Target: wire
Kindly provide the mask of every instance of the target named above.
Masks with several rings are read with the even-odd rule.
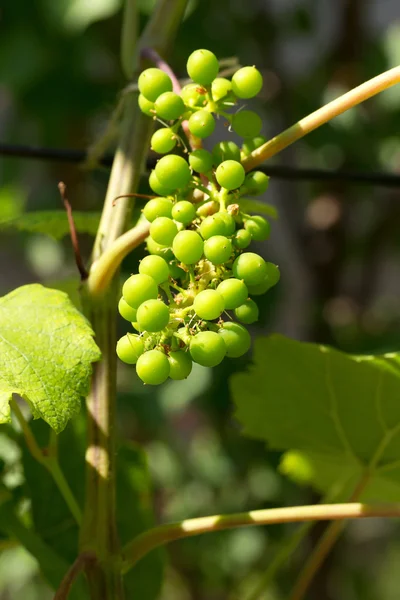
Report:
[[[357,184],[366,184],[385,187],[400,187],[400,175],[384,172],[364,172],[341,170],[298,168],[281,165],[260,166],[258,169],[270,176],[278,179],[300,181],[339,181]],[[73,163],[84,163],[87,153],[83,150],[78,150],[62,148],[51,148],[32,146],[7,144],[1,143],[0,148],[0,155],[11,157]],[[113,159],[113,155],[106,155],[99,161],[102,166],[111,166]],[[155,164],[155,159],[150,158],[147,162],[147,168],[152,169]]]

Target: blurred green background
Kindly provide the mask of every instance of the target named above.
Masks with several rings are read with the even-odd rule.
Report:
[[[294,338],[330,344],[349,352],[364,353],[400,349],[400,286],[399,267],[400,189],[363,185],[273,180],[264,199],[278,208],[280,217],[268,242],[259,245],[260,254],[281,266],[281,284],[259,301],[261,321],[250,329],[255,337],[277,331]],[[179,75],[185,75],[185,57],[196,48],[207,47],[221,57],[237,56],[241,64],[255,64],[264,73],[264,90],[252,106],[263,114],[265,136],[272,136],[339,94],[386,69],[400,64],[400,18],[397,0],[229,0],[193,0],[170,56],[170,63]],[[280,455],[267,451],[263,444],[242,438],[234,416],[227,383],[230,374],[244,368],[251,357],[226,361],[213,371],[197,366],[187,381],[169,383],[157,389],[143,387],[130,367],[120,366],[118,408],[121,435],[141,443],[146,449],[154,485],[154,506],[158,521],[315,501],[316,494],[289,481],[278,469]],[[103,132],[124,81],[118,56],[122,0],[13,0],[0,6],[0,142],[85,149]],[[170,546],[161,600],[248,600],[277,550],[293,528],[281,526],[238,530],[181,541]],[[337,169],[400,172],[400,93],[398,86],[336,119],[282,153],[272,164]],[[400,587],[398,527],[385,521],[351,523],[306,597],[310,600],[398,600]],[[66,181],[73,210],[100,211],[110,171],[105,168],[90,173],[73,164],[0,157],[0,222],[18,216],[25,211],[61,209],[57,182]],[[77,299],[78,279],[68,238],[59,241],[39,234],[2,231],[0,237],[0,295],[22,284],[36,281],[68,291]],[[38,574],[36,563],[25,551],[6,542],[0,557],[0,600],[44,600],[52,596]],[[315,528],[284,568],[275,584],[251,600],[283,600],[317,536],[319,528]],[[0,457],[18,479],[18,453],[0,432]],[[135,272],[142,248],[124,262],[124,275]],[[153,1],[139,0],[142,26],[152,9]],[[89,257],[92,237],[80,236],[85,259]],[[227,133],[221,127],[211,142]]]

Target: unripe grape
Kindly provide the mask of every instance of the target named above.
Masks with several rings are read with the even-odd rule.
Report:
[[[169,269],[168,264],[162,257],[155,255],[148,255],[142,259],[139,265],[139,273],[148,275],[152,277],[158,285],[168,280],[169,274]]]
[[[253,137],[257,136],[260,132],[262,127],[262,121],[258,114],[253,111],[246,110],[242,110],[233,115],[232,120],[232,127],[235,132],[240,136],[245,138],[249,137]]]
[[[156,242],[149,236],[146,240],[146,246],[148,251],[151,255],[155,255],[159,256],[168,262],[174,258],[174,256],[171,248],[167,246],[161,245]]]
[[[224,161],[228,160],[232,160],[240,162],[240,150],[238,146],[234,142],[230,141],[222,141],[214,145],[212,152],[213,159],[215,165],[218,165]]]
[[[186,161],[182,157],[175,155],[169,155],[161,158],[157,163],[155,170],[155,174],[161,185],[170,187],[174,189],[186,187],[190,181],[191,177],[190,169]]]
[[[237,257],[233,264],[232,270],[235,277],[239,279],[243,279],[247,286],[252,285],[257,285],[263,281],[268,271],[267,265],[263,258],[257,254],[250,252],[246,252]]]
[[[211,289],[206,289],[197,294],[194,300],[193,307],[196,313],[201,319],[210,320],[217,319],[221,315],[224,310],[225,306],[223,297],[219,293],[218,291]]]
[[[232,82],[227,79],[222,77],[218,77],[211,83],[211,90],[213,99],[216,103],[223,98],[231,91],[232,87]]]
[[[203,254],[203,241],[197,232],[189,230],[184,231],[179,231],[173,241],[172,249],[177,259],[183,263],[188,265],[197,263],[201,258]]]
[[[136,309],[132,308],[126,301],[123,297],[122,296],[120,300],[119,299],[118,310],[121,316],[126,320],[130,322],[132,322],[136,321]]]
[[[149,183],[150,187],[154,192],[160,196],[167,196],[171,195],[174,191],[174,188],[171,187],[161,183],[158,178],[154,169],[150,174],[149,179]]]
[[[166,217],[158,217],[151,223],[150,228],[150,234],[153,239],[158,243],[167,246],[171,246],[172,242],[176,235],[178,231],[177,227],[174,221]]]
[[[267,271],[266,276],[262,282],[256,285],[249,286],[249,292],[252,295],[261,295],[263,294],[278,283],[280,279],[280,272],[278,267],[272,263],[266,261]]]
[[[243,167],[240,163],[233,160],[226,160],[219,165],[216,170],[215,175],[218,183],[222,187],[228,190],[232,190],[238,188],[243,184],[245,177],[245,172]]]
[[[181,96],[185,104],[186,105],[193,108],[196,107],[203,107],[206,101],[205,96],[208,91],[197,84],[192,83],[183,87],[181,91]]]
[[[139,377],[145,384],[154,385],[158,385],[166,381],[169,376],[170,370],[170,364],[166,355],[160,351],[155,349],[146,352],[141,355],[137,361],[136,370]]]
[[[187,71],[190,78],[197,83],[203,85],[207,85],[211,84],[218,74],[219,68],[219,64],[215,55],[208,50],[202,49],[193,52],[189,57],[187,64]]]
[[[234,313],[238,320],[246,324],[251,324],[257,321],[259,314],[259,310],[257,305],[252,299],[247,299],[245,303],[235,309]]]
[[[168,198],[162,197],[158,197],[152,199],[147,202],[143,210],[143,214],[149,222],[153,222],[157,218],[162,216],[165,217],[171,217],[173,204],[172,200]]]
[[[270,225],[268,221],[262,217],[255,214],[252,218],[246,220],[244,224],[245,229],[250,232],[251,236],[254,241],[263,241],[269,238],[270,232]]]
[[[138,84],[139,90],[148,101],[155,102],[158,97],[165,92],[172,91],[172,82],[169,76],[163,71],[157,68],[149,68],[141,73],[138,79]]]
[[[124,362],[128,364],[135,364],[140,356],[144,351],[144,344],[141,338],[137,335],[128,333],[117,341],[116,352],[119,358]]]
[[[205,218],[200,225],[199,230],[202,237],[206,240],[216,235],[224,235],[226,231],[225,223],[221,217],[221,213],[216,213]]]
[[[169,377],[174,380],[182,380],[187,378],[191,372],[192,368],[192,360],[189,352],[181,351],[174,351],[169,354],[168,358],[170,366],[170,372]]]
[[[204,217],[211,216],[219,211],[219,203],[213,200],[211,200],[201,205],[197,208],[196,214],[201,217]]]
[[[138,101],[139,106],[142,112],[148,116],[152,117],[155,115],[154,102],[152,102],[146,98],[146,97],[141,94],[139,94]]]
[[[189,155],[189,163],[193,170],[198,173],[206,173],[212,169],[213,159],[211,153],[204,149],[199,149],[192,151]]]
[[[227,348],[226,355],[227,357],[236,358],[245,354],[249,349],[251,345],[251,338],[249,333],[246,328],[238,323],[228,321],[223,324],[218,333],[223,339]]]
[[[142,303],[137,310],[137,322],[141,331],[158,332],[165,328],[169,322],[169,310],[168,306],[158,299],[152,299]]]
[[[187,225],[192,222],[196,215],[196,210],[194,206],[190,201],[183,200],[176,203],[173,207],[172,212],[172,216],[174,220],[185,225]]]
[[[157,116],[167,120],[174,120],[179,118],[183,114],[185,110],[185,106],[183,101],[181,97],[174,92],[170,91],[162,94],[158,97],[154,104],[154,106]]]
[[[226,354],[226,346],[222,336],[215,332],[209,331],[205,331],[199,333],[192,338],[190,345],[190,353],[193,360],[200,365],[208,367],[214,367],[221,363]]]
[[[241,229],[237,230],[233,239],[233,242],[236,247],[243,249],[249,246],[251,242],[252,238],[250,232],[245,230],[246,229]]]
[[[238,98],[245,99],[251,98],[257,95],[262,88],[263,80],[261,73],[253,66],[248,66],[240,69],[232,76],[232,89],[234,93]]]
[[[226,263],[230,258],[232,251],[232,243],[227,237],[219,235],[211,237],[204,242],[204,254],[206,258],[214,264],[218,265]]]
[[[175,134],[172,129],[168,128],[161,128],[155,132],[152,136],[151,141],[151,149],[156,152],[160,154],[164,154],[170,152],[175,146],[177,142]]]
[[[215,128],[215,121],[213,115],[209,112],[205,110],[199,110],[191,115],[188,121],[188,126],[191,133],[196,136],[202,139],[207,137],[211,135]]]
[[[224,223],[225,225],[225,235],[228,236],[233,235],[236,229],[236,224],[235,220],[232,215],[227,212],[220,212],[220,217]]]
[[[241,280],[234,278],[230,278],[225,280],[224,280],[218,285],[217,290],[224,299],[226,309],[231,310],[236,308],[241,305],[247,300],[248,296],[248,290],[246,284]]]
[[[244,141],[241,148],[241,151],[244,157],[248,156],[249,155],[256,149],[263,145],[267,141],[265,137],[263,136],[257,136],[253,138],[249,138]]]
[[[260,195],[266,192],[268,188],[269,184],[269,177],[264,173],[260,171],[253,171],[246,176],[242,190],[244,193],[254,195]]]
[[[132,307],[137,309],[144,301],[157,298],[158,294],[158,287],[153,278],[148,275],[142,274],[135,274],[128,278],[125,282],[122,289],[124,300]]]
[[[170,261],[169,264],[169,269],[170,275],[174,280],[183,279],[187,276],[186,275],[185,271],[178,266],[176,261]]]

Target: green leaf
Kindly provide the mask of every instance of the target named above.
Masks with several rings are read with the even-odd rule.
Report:
[[[56,211],[39,211],[23,213],[19,217],[11,219],[5,219],[0,221],[0,230],[16,230],[47,235],[54,239],[58,240],[69,234],[69,226],[66,212],[62,210]],[[78,233],[86,233],[95,236],[97,231],[100,219],[100,212],[84,212],[74,211],[73,215],[76,229]]]
[[[48,289],[38,284],[22,286],[0,299],[0,423],[10,422],[10,401],[13,393],[18,394],[29,402],[34,418],[43,418],[57,433],[63,430],[70,418],[79,411],[82,397],[88,393],[91,373],[91,363],[100,359],[100,352],[92,337],[93,333],[88,322],[74,307],[65,293]]]
[[[146,458],[144,452],[138,447],[133,444],[126,443],[120,447],[117,458],[117,525],[121,543],[125,544],[135,536],[154,525],[153,511],[150,491],[151,487]],[[155,600],[159,597],[163,574],[163,560],[164,554],[162,550],[156,550],[144,557],[125,577],[126,598],[138,597],[142,600]]]
[[[377,356],[352,356],[327,347],[290,340],[279,335],[256,340],[253,363],[248,372],[234,375],[231,379],[231,388],[237,408],[236,416],[244,428],[245,435],[266,441],[271,449],[292,451],[284,458],[281,468],[297,480],[310,481],[320,491],[329,492],[340,482],[347,481],[343,489],[346,496],[359,481],[369,482],[362,497],[375,500],[400,500],[400,357],[394,353]]]
[[[239,203],[241,210],[247,213],[257,213],[262,214],[274,219],[278,219],[278,213],[277,208],[269,204],[256,200],[248,198],[240,198]]]

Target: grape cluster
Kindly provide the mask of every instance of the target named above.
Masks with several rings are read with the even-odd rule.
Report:
[[[240,357],[249,350],[251,339],[245,325],[254,323],[258,317],[258,306],[251,297],[263,294],[279,281],[279,268],[255,253],[247,250],[252,240],[261,241],[268,239],[270,228],[268,221],[260,216],[247,214],[241,207],[242,197],[263,194],[268,186],[268,178],[263,172],[256,171],[246,174],[240,160],[262,144],[260,117],[254,111],[237,109],[237,99],[248,99],[258,94],[262,86],[262,76],[255,67],[245,67],[238,70],[230,80],[218,76],[219,64],[214,54],[207,50],[197,50],[188,58],[187,71],[193,82],[183,87],[180,94],[173,93],[171,78],[158,68],[148,68],[139,77],[139,106],[144,113],[157,119],[165,125],[153,134],[151,144],[153,151],[165,155],[159,159],[149,178],[149,185],[157,196],[149,200],[142,211],[150,224],[150,235],[147,239],[148,255],[139,263],[139,273],[131,276],[124,283],[118,309],[122,317],[131,322],[137,333],[128,333],[117,342],[117,354],[122,361],[136,365],[137,374],[144,383],[154,385],[161,384],[169,377],[176,380],[184,379],[190,374],[193,361],[209,368],[217,365],[226,357]],[[231,141],[218,142],[211,151],[201,148],[201,141],[213,133],[216,117],[224,118],[235,132],[244,138],[241,148]],[[177,154],[167,154],[177,145],[185,147],[185,134],[189,136],[193,149],[188,156],[188,160]]]

